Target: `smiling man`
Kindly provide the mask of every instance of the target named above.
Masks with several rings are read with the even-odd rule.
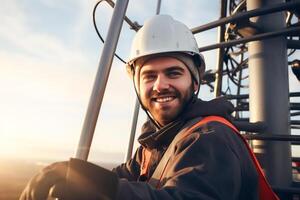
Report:
[[[64,162],[55,163],[47,167],[30,181],[20,197],[21,200],[45,200],[51,187],[55,186],[54,195],[67,199],[89,200],[112,199],[124,200],[139,199],[147,200],[196,199],[208,200],[215,199],[236,200],[277,199],[262,175],[260,169],[245,142],[230,121],[230,115],[233,110],[232,104],[222,99],[216,99],[206,102],[196,98],[200,87],[201,77],[205,69],[204,59],[200,53],[195,39],[190,30],[183,24],[166,15],[158,15],[145,22],[144,26],[137,33],[132,44],[131,55],[126,67],[129,74],[133,81],[136,92],[142,106],[148,116],[148,120],[144,125],[139,139],[140,145],[131,160],[115,168],[112,172],[88,162],[76,159]]]

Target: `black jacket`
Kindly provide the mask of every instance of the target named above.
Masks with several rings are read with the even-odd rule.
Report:
[[[155,127],[150,121],[146,122],[143,127],[142,133],[139,138],[140,146],[131,160],[117,167],[113,170],[121,178],[118,193],[118,199],[126,200],[133,199],[153,200],[164,199],[182,199],[186,200],[193,199],[224,199],[232,200],[236,199],[249,200],[258,199],[258,175],[253,163],[248,152],[241,139],[234,133],[232,129],[218,122],[210,122],[202,126],[182,140],[176,146],[176,150],[172,154],[165,173],[162,178],[162,187],[158,190],[146,182],[151,176],[167,148],[179,131],[188,123],[193,119],[208,116],[215,115],[230,119],[230,114],[233,110],[232,104],[222,99],[216,99],[206,102],[198,99],[194,99],[177,120],[158,130]],[[152,156],[149,165],[150,167],[147,176],[140,176],[140,167],[143,148],[146,148],[152,152]]]

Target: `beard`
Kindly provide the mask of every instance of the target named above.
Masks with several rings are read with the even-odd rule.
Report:
[[[164,90],[160,92],[154,91],[152,90],[147,93],[145,97],[141,99],[141,101],[143,105],[149,112],[155,121],[159,123],[159,125],[163,126],[177,119],[182,112],[183,112],[190,101],[194,93],[193,84],[189,87],[189,88],[184,91],[180,91],[175,88],[172,88]]]

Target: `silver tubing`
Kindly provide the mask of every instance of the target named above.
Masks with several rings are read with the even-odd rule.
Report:
[[[157,3],[156,15],[159,15],[160,14],[161,4],[161,0],[158,0]]]
[[[130,160],[131,156],[132,156],[132,152],[133,148],[135,135],[136,131],[136,128],[138,120],[139,115],[140,105],[138,98],[136,98],[135,103],[134,111],[133,116],[131,127],[130,135],[129,140],[129,142],[126,155],[125,162],[129,160]],[[156,15],[159,15],[160,11],[161,4],[161,0],[158,0],[157,3],[156,11]]]
[[[264,134],[273,135],[283,134],[290,135],[290,129],[289,124],[290,120],[289,109],[289,91],[288,70],[286,38],[283,34],[275,37],[248,43],[249,53],[249,98],[250,122],[263,122],[268,125]],[[284,187],[291,185],[292,181],[291,154],[291,147],[289,142],[284,143],[277,141],[253,141],[254,152],[255,152],[264,169],[266,175],[271,185],[275,186]],[[282,30],[285,26],[285,19],[283,11],[267,15],[255,17],[249,19],[257,26],[266,31],[271,31]],[[247,10],[258,9],[264,7],[266,8],[270,6],[284,2],[284,0],[247,0]]]
[[[94,132],[102,102],[110,70],[116,48],[123,22],[123,21],[129,0],[117,0],[114,9],[111,21],[109,27],[107,37],[105,41],[98,68],[92,92],[89,103],[84,122],[79,143],[77,149],[76,155],[75,157],[83,160],[87,160],[93,137]]]
[[[199,48],[199,51],[202,52],[207,51],[218,48],[224,48],[232,46],[239,44],[246,43],[253,41],[261,40],[266,39],[274,38],[275,37],[288,35],[291,36],[298,36],[300,32],[300,27],[298,26],[294,26],[296,27],[285,28],[279,29],[281,30],[272,31],[264,33],[257,34],[243,38],[232,40],[233,41],[223,42],[219,43],[202,47]]]
[[[131,131],[130,135],[129,142],[126,155],[125,162],[131,159],[134,143],[135,136],[139,113],[140,105],[138,98],[136,98],[135,107],[134,112],[133,119],[131,127]]]
[[[219,48],[217,51],[217,58],[216,75],[214,91],[214,95],[215,97],[219,97],[221,95],[222,87],[222,78],[223,64],[224,48]],[[220,19],[226,17],[227,4],[227,0],[220,0]],[[223,42],[224,42],[225,26],[226,25],[220,25],[218,28],[218,43]]]
[[[135,136],[138,119],[138,117],[140,106],[140,104],[138,98],[136,98],[136,100],[134,112],[130,135],[129,142],[126,155],[125,162],[131,159],[134,143]],[[161,4],[161,0],[158,0],[157,5],[156,14],[157,16],[160,12]]]
[[[277,12],[290,9],[296,8],[300,6],[300,1],[292,1],[290,2],[285,2],[278,4],[273,4],[269,6],[264,8],[260,8],[253,10],[249,10],[246,12],[237,13],[237,14],[226,17],[219,20],[208,23],[204,25],[192,28],[191,30],[194,34],[198,33],[214,28],[223,24],[232,23],[245,19],[249,19],[256,16],[269,14],[273,12]]]

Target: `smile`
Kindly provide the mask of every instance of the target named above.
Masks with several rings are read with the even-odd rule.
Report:
[[[157,103],[162,103],[169,102],[175,99],[175,97],[173,96],[169,97],[159,97],[154,99],[154,101],[159,102]]]

